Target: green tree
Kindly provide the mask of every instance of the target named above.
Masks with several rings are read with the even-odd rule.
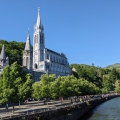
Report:
[[[37,99],[42,98],[47,98],[47,99],[51,97],[51,85],[54,80],[55,82],[56,76],[53,74],[45,74],[41,75],[39,83],[38,81],[37,84],[35,82],[32,87],[33,89],[32,96]]]
[[[33,85],[32,75],[30,74],[26,74],[26,78],[25,82],[22,82],[22,80],[19,76],[17,83],[18,81],[17,85],[19,83],[18,87],[18,91],[19,103],[19,107],[20,105],[20,100],[24,100],[31,97],[32,91],[32,83]]]
[[[120,93],[120,80],[117,80],[115,83],[115,90],[113,90],[117,93]]]
[[[32,88],[33,92],[32,90],[32,97],[38,100],[42,98],[41,91],[41,86],[42,86],[40,81],[33,83]]]
[[[13,104],[13,113],[14,111],[14,102],[16,102],[20,100],[22,97],[24,93],[25,95],[25,92],[27,97],[28,93],[30,96],[31,91],[31,87],[29,87],[33,85],[31,85],[32,83],[32,81],[30,75],[28,75],[26,76],[26,74],[26,72],[24,72],[22,67],[21,66],[16,63],[18,62],[15,62],[10,66],[5,67],[1,75],[0,80],[1,92],[3,93],[0,93],[0,100],[1,98],[0,102],[3,103],[12,102]],[[21,93],[21,89],[24,90],[26,91],[24,92],[23,90]],[[27,76],[25,77],[27,78],[24,77]]]
[[[63,93],[62,95],[61,88],[62,80],[61,76],[57,76],[59,77],[54,81],[51,83],[51,97],[53,98],[57,98],[61,97],[62,99]]]

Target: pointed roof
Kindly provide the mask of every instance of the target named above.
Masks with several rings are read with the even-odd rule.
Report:
[[[28,34],[25,47],[25,50],[31,50],[31,49],[30,36],[29,32],[28,30]]]
[[[40,8],[38,8],[38,12],[37,21],[36,25],[39,26],[41,26],[41,22],[40,15]]]
[[[3,44],[0,56],[0,59],[6,59],[5,49],[4,44]]]

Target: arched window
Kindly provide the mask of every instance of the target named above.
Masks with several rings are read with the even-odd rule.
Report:
[[[38,43],[38,34],[36,37],[36,43]]]
[[[34,41],[36,44],[36,36],[35,34]]]
[[[39,68],[38,67],[36,63],[34,65],[35,69]]]
[[[28,56],[26,59],[26,66],[28,69],[29,65]]]

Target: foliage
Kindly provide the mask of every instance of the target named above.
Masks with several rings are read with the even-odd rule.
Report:
[[[112,91],[116,90],[116,88],[115,84],[117,80],[120,80],[120,70],[115,68],[110,69],[106,68],[96,67],[94,65],[90,66],[81,64],[71,64],[70,67],[72,72],[70,73],[73,75],[78,79],[84,78],[86,80],[94,84],[101,89],[102,93],[109,93],[107,92]]]
[[[115,69],[120,69],[120,63],[114,63],[116,64],[110,65],[104,68],[110,69],[117,68]]]
[[[25,45],[25,43],[23,42],[15,42],[17,41],[8,42],[4,40],[0,40],[0,51],[2,48],[3,43],[5,46],[5,50],[6,54],[9,58],[10,65],[16,61],[18,61],[16,62],[20,65],[22,65],[22,60],[23,52]]]
[[[1,105],[3,103],[12,102],[14,104],[14,102],[16,102],[20,100],[24,100],[29,97],[31,96],[32,88],[32,80],[31,75],[26,73],[21,66],[16,63],[18,62],[15,62],[10,66],[5,67],[1,75],[0,76],[0,101]],[[14,110],[14,105],[13,106],[13,112]]]
[[[120,93],[120,80],[117,80],[115,83],[115,91],[116,93]]]
[[[41,80],[39,82],[33,83],[33,87],[32,85],[33,91],[32,96],[37,99],[44,98],[54,98],[76,96],[90,94],[99,94],[101,92],[99,88],[94,84],[93,83],[88,81],[84,79],[76,79],[73,75],[67,76],[58,76],[56,79],[55,75],[49,74],[51,75],[45,74],[41,76]]]

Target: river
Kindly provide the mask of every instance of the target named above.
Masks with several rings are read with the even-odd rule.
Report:
[[[120,120],[120,97],[118,97],[113,99],[112,99],[105,102],[99,105],[92,110],[80,119],[78,120]]]

